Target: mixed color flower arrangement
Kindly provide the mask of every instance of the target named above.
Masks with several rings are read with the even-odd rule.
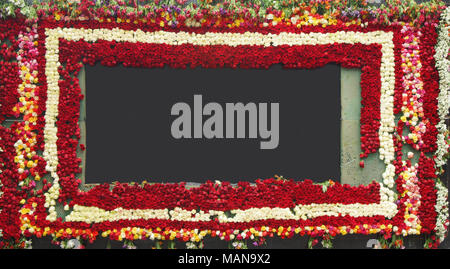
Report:
[[[146,239],[188,242],[188,248],[203,247],[202,240],[206,235],[230,242],[230,247],[245,248],[247,240],[253,240],[255,245],[262,245],[266,237],[310,236],[310,248],[321,240],[323,247],[330,247],[334,236],[350,234],[378,234],[386,245],[401,246],[401,236],[424,234],[430,236],[425,247],[437,247],[445,238],[448,227],[448,190],[439,179],[449,154],[449,134],[445,122],[449,107],[449,35],[450,9],[438,1],[422,4],[387,1],[387,6],[373,7],[364,0],[342,1],[321,0],[257,1],[227,1],[218,3],[208,0],[195,3],[184,1],[98,1],[43,1],[28,7],[22,0],[9,0],[0,5],[0,122],[12,117],[21,118],[8,127],[0,126],[0,248],[29,247],[31,237],[52,236],[55,242],[63,247],[74,247],[74,241],[91,242],[100,236],[124,242],[130,248],[134,247],[133,240]],[[367,186],[351,186],[332,181],[321,184],[278,177],[233,185],[226,182],[209,182],[189,188],[183,183],[130,183],[102,184],[86,190],[77,176],[81,171],[81,160],[77,155],[77,149],[85,150],[80,141],[79,119],[82,96],[78,76],[83,65],[99,63],[103,65],[154,68],[166,66],[181,68],[200,66],[207,68],[265,68],[281,63],[286,68],[314,68],[336,62],[345,68],[361,68],[361,168],[367,155],[378,153],[385,166],[383,176]]]

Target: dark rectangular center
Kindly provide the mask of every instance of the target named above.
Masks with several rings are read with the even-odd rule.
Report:
[[[122,67],[86,66],[86,166],[85,182],[90,183],[146,181],[153,182],[202,182],[218,180],[233,182],[270,178],[279,175],[297,180],[310,179],[319,183],[329,179],[340,180],[340,71],[338,65],[330,64],[318,69],[283,69],[280,64],[267,69],[236,69],[224,68],[216,69],[130,68]]]

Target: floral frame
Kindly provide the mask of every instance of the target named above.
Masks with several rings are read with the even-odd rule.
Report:
[[[29,33],[29,40],[37,39],[22,50],[18,60],[23,88],[32,88],[38,98],[29,98],[36,110],[15,106],[15,113],[29,115],[29,120],[2,131],[4,163],[9,165],[9,176],[20,182],[31,174],[37,181],[48,172],[52,177],[32,197],[20,200],[18,213],[2,210],[10,219],[0,227],[11,236],[18,235],[9,224],[12,220],[26,237],[51,235],[58,239],[81,238],[93,240],[99,235],[116,240],[131,240],[147,238],[159,240],[178,240],[198,242],[208,235],[225,240],[242,240],[277,235],[288,238],[296,235],[325,236],[345,235],[349,233],[390,235],[437,234],[442,242],[448,225],[448,210],[444,202],[447,198],[447,190],[436,178],[449,147],[442,123],[446,106],[445,74],[439,66],[442,50],[434,47],[449,46],[431,25],[416,29],[406,24],[391,26],[370,25],[279,27],[222,29],[196,28],[161,29],[160,25],[89,21],[62,22],[41,20]],[[361,159],[377,151],[387,166],[382,179],[365,186],[351,186],[330,181],[324,186],[307,181],[295,181],[278,178],[239,183],[236,187],[226,182],[207,182],[199,187],[187,188],[185,184],[104,184],[87,191],[80,190],[80,180],[74,176],[81,171],[76,153],[80,136],[78,123],[81,95],[77,75],[83,64],[95,64],[98,60],[104,65],[111,66],[121,63],[127,66],[156,67],[167,65],[176,68],[200,65],[210,68],[230,67],[251,68],[266,68],[275,63],[282,63],[285,68],[315,68],[334,61],[344,67],[361,68],[361,144]],[[30,165],[21,158],[14,158],[14,164],[7,160],[22,153],[23,136],[34,139],[35,145],[28,146],[43,149],[42,157],[36,157]],[[409,145],[421,154],[417,166],[411,163],[411,156],[403,160],[402,145]],[[4,197],[21,197],[25,195],[5,188]],[[57,206],[64,207],[64,217],[58,217]],[[36,60],[34,67],[24,63],[26,58]],[[27,127],[37,135],[19,131]],[[27,33],[18,22],[21,35]],[[4,176],[1,182],[8,187],[8,181]]]

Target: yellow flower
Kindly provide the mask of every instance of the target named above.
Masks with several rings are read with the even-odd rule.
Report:
[[[22,214],[26,214],[30,212],[30,209],[26,208],[22,208],[21,211]]]

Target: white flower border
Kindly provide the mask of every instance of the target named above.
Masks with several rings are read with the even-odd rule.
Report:
[[[58,161],[57,150],[57,131],[56,120],[58,115],[59,93],[59,37],[71,41],[84,40],[88,42],[94,42],[101,40],[124,42],[137,42],[176,45],[184,44],[203,45],[226,45],[230,46],[247,45],[277,46],[282,45],[315,45],[339,43],[345,43],[380,44],[382,54],[380,71],[381,81],[380,112],[381,116],[379,133],[380,147],[380,157],[386,165],[386,169],[383,175],[383,182],[391,190],[394,186],[395,166],[391,163],[394,159],[393,133],[395,126],[393,109],[394,103],[395,73],[393,32],[378,31],[366,32],[341,31],[333,33],[282,33],[278,34],[244,33],[210,33],[200,34],[184,32],[177,33],[160,31],[152,32],[135,31],[119,29],[92,29],[56,28],[45,30],[46,63],[45,72],[47,79],[47,95],[44,132],[44,141],[45,145],[43,156],[47,163],[46,168],[53,178],[53,185],[45,195],[46,199],[45,205],[48,209],[47,221],[55,221],[57,217],[55,206],[60,191],[59,178],[57,172]],[[251,211],[238,211],[233,219],[243,221],[270,216],[290,219],[305,216],[309,217],[332,214],[340,212],[354,216],[365,216],[382,215],[391,219],[397,212],[397,207],[393,200],[394,192],[382,186],[380,193],[382,203],[376,204],[362,205],[358,204],[348,205],[330,204],[302,206],[298,208],[298,214],[287,214],[285,209],[251,209]],[[153,216],[160,213],[159,217],[165,217],[166,212],[143,212],[134,210],[126,211],[118,209],[106,213],[96,207],[78,207],[65,219],[75,221],[94,221],[93,218],[103,219],[107,216],[114,218],[118,216],[125,216],[129,219],[140,217]],[[184,219],[187,212],[181,211],[173,211],[174,216]],[[206,218],[206,213],[197,217],[201,219]],[[221,221],[229,221],[223,217]]]
[[[438,28],[438,36],[437,43],[435,47],[436,52],[434,56],[439,76],[439,85],[438,106],[438,110],[440,121],[436,126],[438,131],[437,140],[437,147],[435,163],[438,168],[446,164],[446,159],[443,157],[447,154],[449,145],[445,141],[445,132],[447,131],[447,127],[445,123],[445,118],[449,112],[450,104],[449,94],[450,88],[450,62],[447,58],[450,45],[450,39],[449,35],[450,27],[445,25],[450,25],[450,7],[447,7],[445,11],[441,15],[441,21]]]
[[[447,131],[447,127],[445,123],[445,118],[449,111],[450,105],[450,75],[449,70],[450,66],[450,62],[447,57],[450,47],[450,39],[449,35],[450,31],[450,7],[447,7],[445,11],[441,14],[441,20],[438,29],[438,36],[437,43],[435,47],[436,52],[434,56],[439,76],[438,114],[439,112],[440,121],[436,126],[438,131],[437,142],[438,150],[437,148],[435,162],[437,167],[440,167],[446,164],[446,159],[443,157],[447,154],[449,145],[445,141],[445,132]],[[448,189],[441,181],[436,182],[437,198],[435,208],[437,215],[435,231],[440,243],[444,240],[446,236],[449,223]]]
[[[435,228],[436,234],[440,242],[444,240],[446,236],[449,223],[449,219],[448,196],[448,190],[440,181],[436,183],[437,195],[437,199],[435,207],[437,214],[436,226]]]

